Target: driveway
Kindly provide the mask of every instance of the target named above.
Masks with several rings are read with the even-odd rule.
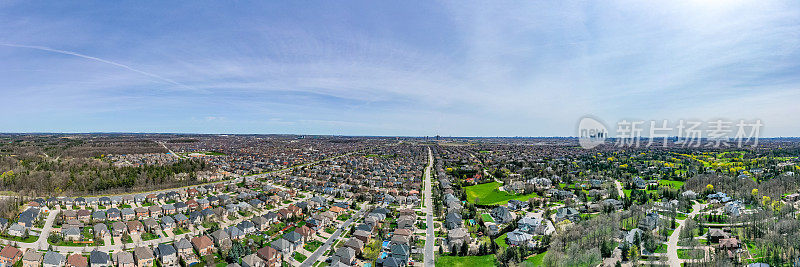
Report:
[[[681,231],[685,224],[686,219],[678,221],[680,224],[670,236],[668,240],[667,257],[668,255],[668,266],[675,266],[679,267],[683,260],[679,259],[677,254],[678,248],[678,243]],[[692,211],[687,217],[687,219],[692,218],[700,212],[706,206],[702,204],[694,204],[692,207]]]

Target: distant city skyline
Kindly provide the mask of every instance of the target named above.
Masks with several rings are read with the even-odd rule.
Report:
[[[611,129],[620,120],[763,120],[761,137],[800,136],[800,126],[795,115],[800,113],[800,1],[678,1],[662,2],[614,1],[599,3],[563,1],[544,2],[382,2],[360,1],[314,2],[137,2],[115,3],[103,1],[61,2],[0,1],[0,89],[0,132],[94,132],[239,133],[372,136],[493,136],[517,137],[575,136],[578,119],[587,114],[603,119]]]

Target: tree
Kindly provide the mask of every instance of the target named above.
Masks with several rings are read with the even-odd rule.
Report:
[[[249,251],[248,250],[248,249],[239,242],[235,242],[232,246],[228,253],[226,260],[230,263],[238,263],[239,259],[247,255]]]
[[[639,258],[640,255],[639,250],[640,250],[638,246],[634,245],[629,249],[628,254],[629,252],[628,259],[633,262],[637,262]]]
[[[613,250],[613,248],[609,241],[605,240],[603,240],[601,244],[601,255],[604,259],[605,258],[611,257]]]

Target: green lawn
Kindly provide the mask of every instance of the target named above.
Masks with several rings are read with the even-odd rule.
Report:
[[[659,185],[668,186],[669,186],[675,189],[679,189],[683,186],[684,182],[682,181],[661,180],[658,181]]]
[[[666,244],[662,244],[652,253],[667,253],[667,246]]]
[[[508,246],[508,244],[506,242],[507,237],[507,233],[506,233],[495,239],[495,241],[499,246],[503,248],[507,248]]]
[[[151,240],[158,238],[158,236],[149,232],[145,232],[141,234],[141,237],[142,241],[146,241]]]
[[[537,194],[533,193],[525,195],[519,195],[497,190],[499,189],[501,183],[494,182],[464,187],[465,189],[468,201],[474,203],[475,199],[478,198],[478,204],[485,205],[500,205],[507,204],[509,200],[515,199],[516,200],[527,201],[529,198],[538,196]]]
[[[485,213],[481,215],[483,221],[486,222],[494,222],[494,221],[490,214],[487,214]]]
[[[173,234],[175,235],[179,235],[189,232],[188,230],[180,227],[177,227],[173,229]]]
[[[293,258],[297,261],[301,263],[307,259],[307,256],[304,255],[300,253],[296,252],[293,254]]]
[[[38,240],[38,238],[37,236],[29,235],[25,238],[17,237],[9,235],[3,234],[2,237],[4,239],[21,242],[26,243],[32,243]]]
[[[701,249],[694,249],[696,250],[692,251],[689,249],[678,249],[678,251],[677,251],[679,259],[700,259],[704,258],[705,251]]]
[[[542,262],[544,257],[547,253],[548,252],[543,252],[545,253],[538,254],[530,257],[525,260],[526,263],[530,263],[533,266],[542,266]]]
[[[319,247],[323,245],[323,243],[319,241],[315,240],[314,240],[307,243],[303,246],[306,251],[312,252],[316,251]]]
[[[495,266],[495,255],[491,255],[481,256],[467,256],[463,257],[453,256],[442,256],[436,258],[436,266],[445,266],[462,267],[466,267]]]

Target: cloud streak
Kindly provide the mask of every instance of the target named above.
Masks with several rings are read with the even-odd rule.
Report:
[[[195,90],[199,90],[193,87],[159,75],[132,67],[128,65],[100,58],[79,53],[71,51],[62,50],[43,46],[4,43],[0,43],[0,46],[31,49],[68,55],[78,57],[103,63],[108,64],[128,70],[139,74],[153,78],[162,82],[178,86],[186,89]]]

